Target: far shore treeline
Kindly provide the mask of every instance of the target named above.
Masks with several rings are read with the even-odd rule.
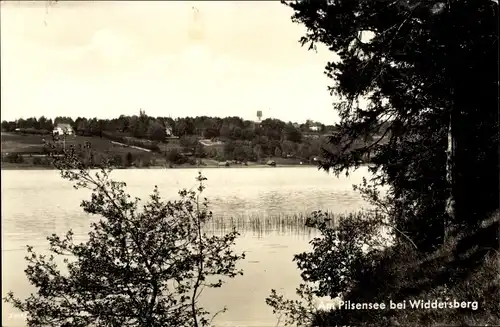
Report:
[[[228,161],[239,164],[276,162],[278,164],[311,164],[321,159],[322,149],[329,146],[328,138],[337,131],[337,125],[326,125],[309,120],[302,124],[287,122],[270,118],[259,121],[245,120],[239,117],[230,117],[222,118],[205,116],[178,118],[148,116],[145,111],[140,110],[138,115],[128,116],[123,115],[113,119],[58,117],[52,119],[44,117],[2,121],[2,161],[9,164],[26,165],[30,159],[33,165],[48,165],[50,160],[41,156],[49,150],[42,144],[42,140],[50,138],[58,124],[70,124],[72,137],[63,139],[68,144],[83,150],[85,144],[91,143],[91,154],[85,155],[82,150],[82,159],[86,159],[91,164],[105,160],[111,160],[116,167],[167,165],[198,165],[215,164]],[[367,140],[359,140],[363,143],[373,138],[369,136]],[[55,139],[61,141],[62,136]]]

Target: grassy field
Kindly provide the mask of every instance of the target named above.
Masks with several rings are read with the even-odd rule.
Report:
[[[21,153],[43,153],[44,149],[44,140],[51,141],[52,137],[48,135],[19,134],[15,133],[1,133],[1,139],[2,153],[8,153],[12,152]],[[83,145],[89,142],[96,151],[108,153],[126,153],[131,152],[132,154],[137,153],[144,154],[145,151],[129,147],[122,146],[114,144],[111,141],[104,138],[97,137],[75,136],[68,136],[66,139],[66,146],[75,145],[73,146]],[[58,142],[62,144],[64,142],[60,141]]]
[[[20,168],[28,168],[32,166],[38,166],[42,168],[48,164],[35,162],[40,161],[45,162],[43,157],[46,153],[47,147],[44,141],[52,141],[51,135],[39,135],[11,133],[1,133],[1,147],[2,157],[15,154],[23,157],[22,162],[2,162],[2,168],[9,168],[13,169]],[[156,153],[142,150],[138,148],[114,143],[107,139],[98,137],[76,136],[67,136],[65,143],[66,147],[84,145],[89,142],[96,156],[102,158],[106,158],[110,159],[120,155],[123,159],[130,152],[135,161],[140,162],[152,162],[156,165],[163,165],[166,163],[164,157],[161,153]],[[63,145],[63,141],[57,141],[58,145]]]
[[[1,150],[2,154],[7,153],[15,152],[20,153],[39,153],[43,152],[44,145],[43,140],[45,136],[39,135],[24,134],[6,133],[1,133]]]
[[[108,139],[95,136],[67,136],[65,143],[66,147],[73,146],[77,147],[90,143],[92,149],[98,157],[111,159],[117,156],[124,158],[130,153],[134,159],[134,168],[151,166],[164,167],[173,167],[167,163],[164,153],[176,148],[182,150],[178,140],[170,140],[169,143],[159,143],[160,152],[154,152],[136,147],[114,142]],[[9,169],[20,169],[36,167],[43,168],[48,165],[45,163],[40,164],[44,157],[48,148],[45,144],[46,140],[52,142],[52,135],[21,134],[19,133],[1,133],[1,147],[2,157],[15,154],[23,158],[22,162],[3,160],[2,164],[2,168]],[[276,162],[277,166],[290,166],[301,165],[300,159],[272,157],[261,160],[261,162],[248,162],[247,165],[239,164],[231,164],[230,167],[267,167],[266,162],[271,159]],[[213,159],[204,158],[201,167],[219,167],[219,162]],[[200,167],[196,164],[187,163],[180,165],[173,165],[178,168]],[[64,141],[56,141],[62,146]],[[196,158],[196,163],[200,160]]]

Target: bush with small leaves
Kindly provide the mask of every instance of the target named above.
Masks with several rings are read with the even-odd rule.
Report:
[[[316,299],[326,297],[332,299],[338,298],[346,294],[357,285],[359,273],[374,261],[392,239],[391,235],[380,235],[379,230],[385,223],[385,217],[376,213],[362,212],[339,217],[337,221],[333,221],[325,212],[315,211],[306,222],[306,226],[317,229],[321,234],[310,241],[312,251],[298,254],[293,257],[301,271],[301,276],[304,283],[297,288],[296,292],[301,300],[290,300],[279,294],[273,289],[266,302],[287,326],[311,326],[318,313]]]
[[[142,326],[146,327],[181,326],[210,326],[213,316],[198,304],[198,298],[205,287],[221,287],[226,279],[242,274],[241,270],[236,269],[236,263],[244,257],[244,253],[237,254],[232,250],[238,234],[235,230],[223,236],[213,236],[205,233],[204,226],[213,217],[206,198],[199,199],[205,187],[203,183],[206,179],[200,173],[197,178],[199,185],[197,191],[181,190],[177,201],[163,201],[156,186],[145,206],[139,211],[138,198],[133,199],[125,190],[125,183],[110,180],[111,169],[105,167],[98,173],[92,174],[70,149],[63,158],[55,157],[54,164],[60,171],[63,178],[73,182],[75,188],[86,188],[92,190],[91,199],[83,201],[81,205],[85,212],[102,217],[99,221],[91,224],[88,241],[76,244],[71,230],[63,238],[54,234],[48,238],[52,256],[37,255],[32,247],[28,246],[26,275],[38,291],[24,300],[16,298],[11,291],[4,300],[26,314],[28,326]],[[67,256],[64,260],[65,269],[59,269],[54,256]]]

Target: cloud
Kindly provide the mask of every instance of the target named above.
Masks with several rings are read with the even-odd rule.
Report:
[[[61,2],[49,9],[47,16],[43,5],[29,4],[2,6],[1,16],[2,60],[2,114],[9,110],[9,117],[43,113],[49,116],[66,115],[114,116],[134,112],[140,107],[145,107],[153,115],[168,113],[174,116],[189,114],[232,115],[253,115],[257,108],[272,107],[276,116],[304,117],[313,114],[310,106],[330,111],[331,101],[325,89],[328,83],[322,72],[326,61],[333,57],[330,52],[316,54],[300,47],[297,41],[303,33],[303,27],[290,22],[291,11],[276,2],[96,2]],[[202,32],[197,40],[189,39],[194,27],[192,6],[198,7]]]

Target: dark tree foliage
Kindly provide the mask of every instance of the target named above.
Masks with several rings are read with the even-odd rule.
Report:
[[[376,177],[370,182],[375,186],[388,185],[389,189],[385,204],[389,205],[389,214],[397,227],[409,234],[421,250],[430,250],[443,241],[444,229],[452,225],[468,229],[476,229],[478,222],[499,207],[498,142],[498,3],[490,0],[402,1],[349,0],[345,1],[303,1],[286,2],[294,11],[292,21],[305,25],[307,32],[300,42],[312,49],[320,42],[339,55],[340,60],[328,63],[324,71],[335,83],[328,89],[341,100],[335,105],[341,119],[338,132],[329,139],[338,151],[325,150],[322,168],[340,173],[356,167],[363,156],[370,155],[374,164],[372,169]],[[453,139],[453,184],[446,181],[446,153],[450,120]],[[351,150],[356,141],[370,135],[382,135],[369,143]],[[449,216],[445,209],[450,191],[455,199],[454,215]],[[358,105],[360,97],[367,98],[369,104],[364,109]]]
[[[131,166],[133,162],[133,156],[131,152],[128,152],[125,159],[126,159],[126,166]]]

